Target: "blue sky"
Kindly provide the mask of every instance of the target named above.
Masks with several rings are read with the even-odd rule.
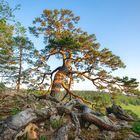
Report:
[[[12,7],[17,4],[21,4],[21,11],[16,11],[15,16],[16,14],[16,19],[20,21],[23,25],[27,27],[32,25],[33,18],[40,16],[40,15],[44,9],[57,9],[64,8],[72,10],[76,15],[80,15],[81,19],[79,23],[79,26],[90,33],[94,33],[97,37],[97,41],[100,43],[102,48],[106,47],[113,51],[117,56],[118,54],[127,66],[125,69],[116,71],[114,74],[121,76],[127,76],[137,78],[140,83],[140,0],[7,0]],[[31,35],[29,36],[34,40],[36,48],[42,48],[43,46],[42,40],[38,39],[34,39]],[[85,84],[83,84],[84,89],[90,89],[92,85],[88,84],[84,87]],[[52,67],[56,67],[53,64]]]

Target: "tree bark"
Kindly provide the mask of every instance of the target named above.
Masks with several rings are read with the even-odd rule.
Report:
[[[50,95],[56,98],[59,97],[56,95],[60,94],[61,89],[64,81],[65,82],[66,82],[66,78],[69,77],[69,72],[71,68],[71,60],[68,60],[64,61],[63,59],[64,63],[63,61],[63,66],[57,71],[54,77],[53,83],[52,86]]]
[[[63,81],[65,80],[66,76],[65,72],[61,69],[57,71],[54,77],[53,83],[52,86],[50,95],[54,97],[57,97],[58,94],[60,94],[61,89]]]

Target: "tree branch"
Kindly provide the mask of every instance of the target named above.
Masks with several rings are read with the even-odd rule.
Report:
[[[41,82],[37,84],[40,85],[44,82],[46,75],[50,75],[51,77],[51,83],[52,81],[52,77],[54,73],[62,68],[62,66],[58,67],[50,73],[45,73],[43,74],[43,78]]]

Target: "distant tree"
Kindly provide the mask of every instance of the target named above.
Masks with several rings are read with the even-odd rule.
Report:
[[[51,72],[45,71],[41,80],[41,76],[39,81],[43,82],[47,75],[50,75],[53,80],[51,86],[51,91],[50,96],[56,97],[60,92],[61,88],[66,89],[67,93],[75,97],[78,95],[73,94],[70,89],[75,79],[86,79],[90,80],[97,89],[104,90],[108,90],[110,93],[123,91],[127,85],[125,81],[112,76],[111,72],[120,68],[125,68],[124,64],[119,57],[113,54],[109,49],[105,48],[101,49],[99,43],[97,43],[96,38],[94,34],[89,35],[88,33],[83,31],[75,25],[79,22],[80,17],[76,16],[69,10],[64,9],[58,10],[49,10],[45,9],[40,17],[35,19],[33,22],[35,24],[34,27],[30,27],[30,31],[37,37],[40,35],[44,35],[45,49],[42,50],[40,56],[41,56],[39,61],[43,64],[44,62],[49,61],[49,58],[54,55],[55,56],[63,61],[63,64]],[[56,62],[51,62],[54,63]]]

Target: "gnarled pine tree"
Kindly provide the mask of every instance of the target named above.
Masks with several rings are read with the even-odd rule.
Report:
[[[111,72],[120,68],[126,67],[119,57],[115,55],[107,48],[101,49],[99,43],[96,42],[96,38],[94,34],[89,35],[88,33],[83,31],[75,25],[77,24],[80,18],[72,13],[72,11],[64,9],[60,10],[44,10],[42,15],[34,20],[35,27],[30,27],[30,30],[35,36],[44,35],[45,42],[46,47],[45,48],[40,55],[40,60],[43,64],[44,61],[49,61],[50,56],[54,55],[59,57],[56,58],[62,59],[63,63],[62,66],[58,67],[53,71],[49,73],[48,72],[44,73],[42,79],[40,83],[43,83],[46,76],[50,74],[52,79],[53,74],[54,76],[51,87],[51,91],[50,95],[54,97],[60,93],[60,89],[63,88],[72,96],[77,97],[77,96],[73,94],[70,90],[71,85],[75,79],[79,78],[82,79],[86,79],[90,80],[97,89],[105,89],[111,92],[117,92],[125,89],[125,84],[122,84],[124,81],[112,76]]]

